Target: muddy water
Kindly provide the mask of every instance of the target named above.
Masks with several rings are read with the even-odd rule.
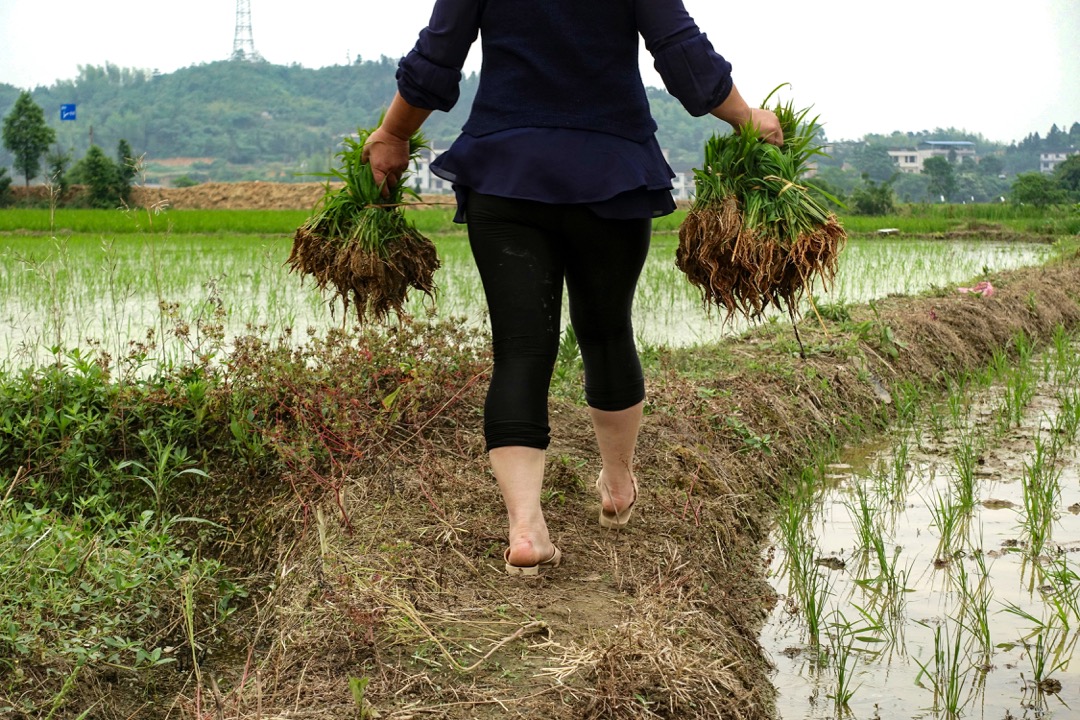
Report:
[[[805,605],[792,582],[790,545],[778,534],[769,572],[780,598],[761,637],[775,670],[779,717],[785,720],[836,718],[839,711],[855,718],[1080,718],[1080,663],[1070,663],[1080,627],[1076,598],[1080,580],[1080,471],[1075,444],[1061,448],[1053,465],[1060,491],[1049,503],[1049,536],[1042,552],[1033,558],[1025,497],[1024,479],[1051,441],[1060,412],[1058,392],[1077,392],[1075,379],[1063,386],[1041,381],[1019,424],[1002,430],[1003,388],[980,391],[964,409],[962,421],[950,421],[944,404],[922,421],[876,444],[850,448],[817,474],[826,488],[814,498],[805,541],[812,543],[817,572],[829,590],[821,593],[823,628],[817,649],[810,640]],[[973,508],[951,533],[939,509],[956,500],[963,476],[971,477]],[[875,552],[867,552],[859,518],[869,518],[878,531],[888,572],[882,571]],[[836,702],[839,663],[843,662],[850,697],[846,710]],[[892,574],[894,591],[879,578]]]

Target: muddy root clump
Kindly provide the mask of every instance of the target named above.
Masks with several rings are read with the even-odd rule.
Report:
[[[817,278],[826,289],[830,286],[836,274],[839,256],[847,235],[833,216],[811,232],[800,234],[792,245],[786,246],[764,230],[744,227],[737,200],[729,196],[721,202],[691,209],[680,228],[676,262],[690,282],[701,291],[704,305],[723,309],[729,318],[737,313],[752,319],[759,317],[770,307],[794,309]]]
[[[317,226],[303,225],[296,231],[291,252],[287,262],[290,270],[313,278],[320,290],[334,292],[330,302],[331,309],[339,298],[346,314],[352,305],[359,323],[385,320],[391,312],[398,316],[402,315],[409,290],[414,288],[433,300],[436,289],[433,275],[440,265],[434,244],[402,220],[399,230],[386,238],[379,249],[366,248],[361,243],[327,235]]]

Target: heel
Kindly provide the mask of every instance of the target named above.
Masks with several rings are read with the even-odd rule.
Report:
[[[638,482],[635,476],[633,481],[634,489],[634,499],[626,508],[612,512],[606,511],[603,506],[603,499],[606,493],[610,496],[603,484],[600,476],[597,477],[596,486],[601,496],[601,505],[598,518],[598,522],[601,527],[607,529],[622,529],[628,524],[634,510],[638,495]]]

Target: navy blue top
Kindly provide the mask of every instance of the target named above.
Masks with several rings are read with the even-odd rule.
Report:
[[[500,196],[554,203],[585,203],[603,217],[636,218],[667,214],[675,208],[670,194],[672,173],[659,147],[637,63],[638,35],[642,36],[667,89],[694,115],[704,115],[724,100],[732,88],[731,66],[717,53],[678,0],[437,0],[428,27],[422,31],[414,48],[398,65],[398,88],[405,101],[420,108],[448,110],[457,102],[461,67],[478,33],[482,39],[483,62],[476,100],[460,137],[432,165],[432,172],[452,182],[458,194],[458,222],[465,220],[464,188]]]

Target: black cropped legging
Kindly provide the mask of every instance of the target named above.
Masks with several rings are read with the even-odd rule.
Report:
[[[494,368],[485,405],[484,431],[488,450],[511,445],[545,449],[549,444],[548,393],[561,335],[561,305],[564,279],[568,292],[570,317],[584,362],[586,400],[591,407],[612,412],[629,408],[645,398],[644,379],[634,340],[631,309],[636,284],[648,252],[652,223],[647,219],[621,220],[602,219],[583,205],[558,205],[469,193],[466,209],[469,239],[487,298],[493,342]]]

